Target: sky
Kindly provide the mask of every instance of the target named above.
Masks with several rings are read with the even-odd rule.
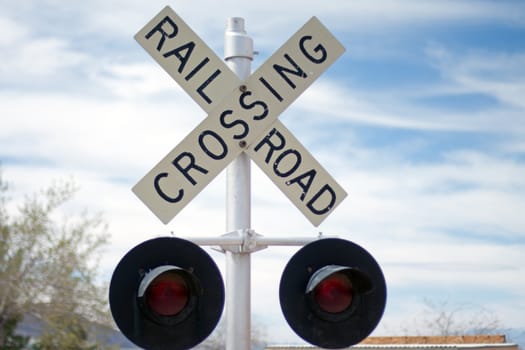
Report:
[[[320,232],[348,239],[367,249],[382,267],[389,295],[385,313],[373,335],[402,335],[426,332],[417,321],[427,301],[486,311],[498,318],[501,328],[525,329],[525,68],[525,1],[442,0],[312,1],[222,1],[94,0],[81,2],[50,0],[0,0],[0,160],[3,177],[12,185],[14,202],[59,180],[73,180],[81,187],[73,203],[62,210],[66,215],[86,209],[92,213],[104,213],[112,239],[100,262],[101,281],[108,282],[117,263],[128,250],[147,239],[172,234],[183,237],[214,237],[225,234],[225,175],[223,171],[167,225],[162,224],[130,189],[207,115],[132,37],[167,4],[222,58],[225,23],[229,17],[243,17],[258,54],[251,63],[254,71],[312,16],[316,16],[344,46],[347,51],[305,91],[279,118],[345,190],[349,195],[319,227],[314,227],[256,165],[252,165],[251,229],[266,237],[316,237]],[[252,254],[252,315],[255,324],[264,326],[271,343],[296,343],[302,341],[288,328],[279,308],[278,289],[281,272],[298,247],[271,247]],[[213,257],[224,275],[225,255],[205,248]]]

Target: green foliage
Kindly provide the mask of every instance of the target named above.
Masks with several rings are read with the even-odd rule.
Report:
[[[15,211],[7,195],[9,188],[0,175],[0,316],[0,345],[6,342],[6,329],[13,332],[14,326],[8,322],[19,321],[19,316],[31,314],[43,321],[45,327],[38,349],[91,349],[87,340],[88,324],[92,322],[107,324],[109,319],[104,289],[96,283],[97,261],[102,249],[107,243],[108,235],[106,226],[100,215],[89,215],[85,212],[78,215],[63,214],[63,209],[71,200],[78,189],[71,183],[56,183],[38,194],[27,196]]]
[[[27,337],[15,334],[15,328],[19,321],[20,317],[15,317],[7,318],[2,315],[0,318],[0,322],[3,326],[3,328],[0,332],[4,334],[3,340],[0,344],[0,350],[19,350],[26,349],[29,343],[29,337]]]
[[[45,332],[36,345],[33,346],[34,350],[53,350],[58,349],[81,350],[94,350],[98,348],[96,344],[92,344],[89,342],[86,327],[77,319],[73,317],[72,319],[62,319],[48,320],[52,325],[53,332]]]

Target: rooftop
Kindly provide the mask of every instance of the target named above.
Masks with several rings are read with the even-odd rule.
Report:
[[[414,350],[419,349],[444,349],[449,350],[453,349],[486,350],[518,350],[517,344],[511,343],[507,343],[505,335],[475,335],[473,336],[402,336],[380,337],[371,337],[367,338],[362,342],[349,348],[355,350],[364,349],[380,349],[384,350],[393,349],[397,350],[406,349]],[[316,349],[321,349],[313,346],[293,345],[272,345],[265,348],[269,350]]]

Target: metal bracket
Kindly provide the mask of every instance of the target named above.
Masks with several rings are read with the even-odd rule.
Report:
[[[270,238],[257,233],[254,229],[241,229],[230,232],[218,237],[181,237],[194,243],[201,246],[213,246],[213,249],[224,253],[228,251],[235,253],[252,253],[266,248],[269,246],[301,246],[320,239],[338,237],[335,235],[325,235],[319,231],[318,236],[284,238],[280,237]]]
[[[221,242],[218,242],[220,248],[217,250],[224,252],[228,251],[235,253],[250,253],[258,251],[267,248],[267,245],[262,245],[258,243],[258,238],[263,237],[251,229],[241,229],[223,235],[219,238],[225,239]]]

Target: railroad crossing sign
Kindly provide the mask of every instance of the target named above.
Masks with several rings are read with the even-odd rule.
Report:
[[[135,38],[140,44],[193,99],[207,112],[208,116],[133,187],[133,191],[163,223],[167,224],[179,212],[234,159],[244,150],[308,219],[313,225],[318,226],[346,196],[346,192],[338,184],[277,118],[302,92],[344,52],[344,48],[317,18],[313,17],[243,83],[229,68],[170,7],[166,7],[136,34]]]

